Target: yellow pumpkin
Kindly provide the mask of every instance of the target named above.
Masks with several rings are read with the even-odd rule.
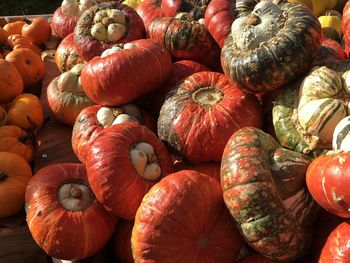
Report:
[[[125,4],[135,9],[144,1],[142,0],[124,0],[123,3],[124,4]]]
[[[322,28],[329,28],[335,30],[338,34],[341,39],[342,35],[342,17],[340,13],[338,11],[334,10],[329,10],[325,12],[318,18]]]
[[[336,4],[337,4],[337,0],[288,0],[288,2],[293,3],[298,3],[303,4],[309,7],[317,17],[321,15],[326,9],[331,9],[335,8]]]

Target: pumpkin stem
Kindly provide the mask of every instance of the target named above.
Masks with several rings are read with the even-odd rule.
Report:
[[[1,172],[0,170],[0,182],[2,182],[7,179],[8,176],[9,175],[5,174],[5,172]]]
[[[71,190],[70,191],[71,196],[74,198],[78,199],[82,196],[82,192],[80,188],[78,187],[72,186]]]
[[[246,25],[251,26],[255,26],[259,24],[260,22],[260,18],[256,15],[252,13],[248,19],[246,21]]]
[[[196,102],[202,106],[207,106],[209,107],[214,106],[220,102],[224,96],[223,92],[215,87],[202,87],[194,92],[192,95],[192,99]]]

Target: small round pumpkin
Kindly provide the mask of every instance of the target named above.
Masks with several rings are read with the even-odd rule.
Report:
[[[13,64],[17,69],[22,77],[24,83],[24,87],[31,87],[39,83],[42,79],[44,75],[45,71],[45,65],[43,61],[40,56],[32,50],[27,48],[20,48],[15,50],[14,50],[7,55],[5,59]]]
[[[112,235],[116,225],[117,219],[109,214],[96,199],[91,189],[87,180],[85,167],[81,164],[71,163],[62,163],[46,166],[38,171],[29,183],[25,195],[27,206],[27,223],[32,236],[38,245],[48,254],[56,258],[68,260],[79,260],[93,255],[104,246]]]
[[[12,152],[17,154],[24,158],[28,163],[33,159],[35,140],[32,133],[31,135],[20,128],[16,126],[10,125],[4,125],[0,127],[0,152]]]
[[[27,38],[20,34],[15,34],[8,36],[7,43],[11,48],[18,44],[25,44],[30,45],[32,42]]]
[[[28,20],[23,26],[21,32],[23,36],[27,38],[32,42],[37,45],[41,45],[46,41],[50,39],[51,35],[51,27],[48,21],[48,20],[43,17],[36,17],[31,20]]]
[[[11,63],[7,61],[4,59],[0,59],[0,73],[1,71],[0,78],[0,103],[10,102],[12,100],[17,96],[23,92],[24,87],[22,78],[19,72],[15,66]]]
[[[22,32],[22,27],[24,26],[25,22],[26,21],[19,20],[21,21],[16,21],[5,24],[3,28],[8,34],[9,35],[17,34],[21,34]]]
[[[235,261],[244,242],[223,201],[220,183],[206,175],[192,170],[184,170],[169,175],[153,186],[145,196],[137,212],[132,233],[131,243],[135,262],[152,262],[156,263],[165,262],[170,263],[187,262],[196,263],[211,262],[230,263]]]
[[[44,119],[44,110],[39,98],[32,94],[28,93],[22,93],[15,98],[8,106],[7,115],[7,120],[6,124],[10,125],[14,125],[19,127],[23,129],[37,129],[41,127],[43,123]]]
[[[32,173],[31,168],[26,160],[17,154],[10,152],[0,152],[0,218],[4,218],[13,215],[17,213],[22,209],[24,205],[25,195],[26,188],[29,181],[32,177]]]

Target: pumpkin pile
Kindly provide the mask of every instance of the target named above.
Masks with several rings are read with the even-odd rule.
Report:
[[[10,22],[0,28],[0,135],[0,218],[10,217],[22,210],[26,202],[26,221],[33,239],[48,255],[57,259],[74,261],[93,257],[104,248],[118,262],[190,263],[273,262],[350,262],[349,235],[350,199],[347,189],[350,159],[350,19],[350,1],[272,0],[135,0],[115,1],[93,0],[63,0],[49,21],[42,17]],[[35,169],[36,150],[40,147],[35,137],[47,120],[46,116],[70,130],[69,143],[76,158],[64,163],[54,161],[39,169]],[[46,52],[53,38],[59,39],[51,58],[58,72],[46,85],[37,89],[49,73],[45,65]]]

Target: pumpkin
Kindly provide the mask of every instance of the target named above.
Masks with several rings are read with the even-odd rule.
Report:
[[[323,246],[321,254],[318,260],[319,263],[337,262],[342,263],[349,262],[350,256],[350,249],[348,244],[350,237],[350,223],[348,220],[341,223],[330,233],[324,246]]]
[[[14,50],[7,55],[5,59],[10,62],[16,67],[23,79],[24,87],[31,87],[37,84],[41,81],[44,76],[45,70],[45,65],[40,55],[39,55],[32,50],[27,48],[21,48]]]
[[[81,84],[87,96],[95,103],[105,106],[115,106],[130,102],[142,95],[146,93],[154,90],[159,87],[162,83],[166,81],[170,74],[172,62],[168,51],[162,45],[151,39],[140,39],[106,51],[103,56],[94,58],[86,64],[81,73]]]
[[[5,124],[7,119],[7,113],[5,109],[1,104],[0,107],[0,126]]]
[[[199,62],[213,69],[217,69],[220,63],[219,59],[220,55],[220,48],[207,30],[203,23],[201,23],[194,19],[189,15],[185,13],[184,14],[180,13],[181,19],[177,16],[173,18],[167,17],[155,19],[149,26],[149,37],[159,42],[166,48],[167,48],[172,56],[177,59],[187,59]]]
[[[180,13],[185,13],[189,14],[193,19],[198,20],[202,19],[203,20],[206,9],[208,4],[209,4],[210,0],[189,1],[181,0],[144,0],[136,9],[143,21],[147,32],[149,31],[149,27],[152,22],[157,18],[170,17],[174,17]]]
[[[338,11],[334,10],[326,10],[322,15],[317,18],[320,22],[322,29],[323,33],[323,37],[330,38],[340,42],[341,39],[343,34],[342,31],[342,16]]]
[[[58,68],[62,73],[67,71],[77,64],[83,63],[83,61],[78,54],[77,50],[74,43],[74,35],[75,34],[71,33],[62,40],[58,46],[55,53],[55,62]]]
[[[24,25],[25,23],[26,25],[25,21],[19,20],[21,21],[15,21],[8,23],[3,26],[3,28],[8,34],[9,35],[17,34],[21,34],[22,28]]]
[[[73,127],[72,136],[72,147],[74,152],[81,162],[85,164],[88,149],[93,141],[104,128],[112,125],[124,123],[132,121],[137,122],[147,127],[153,131],[156,131],[156,122],[148,112],[130,103],[116,107],[103,107],[99,105],[90,106],[82,110],[76,119],[76,121]]]
[[[35,139],[32,134],[26,132],[20,128],[16,126],[9,125],[0,126],[0,152],[12,152],[17,154],[24,158],[29,163],[33,158],[34,151]]]
[[[312,11],[315,16],[319,16],[327,9],[332,9],[336,6],[338,1],[336,0],[288,0],[288,2],[293,3],[299,3],[305,5],[312,10]]]
[[[332,146],[333,150],[338,151],[350,151],[350,140],[349,142],[350,136],[350,132],[349,126],[350,120],[350,116],[348,116],[344,118],[336,125],[333,135]]]
[[[348,56],[349,56],[350,52],[349,46],[350,44],[350,23],[349,25],[350,19],[350,3],[348,0],[346,4],[344,7],[342,14],[342,24],[343,40],[345,48],[345,50]]]
[[[233,22],[238,14],[236,4],[237,1],[217,0],[211,0],[206,10],[205,15],[205,25],[208,30],[220,47],[222,48],[225,40],[229,34],[231,30],[231,26]]]
[[[133,256],[132,257],[131,239],[131,235],[134,223],[133,221],[121,220],[120,220],[117,226],[113,239],[113,249],[114,253],[117,257],[122,263],[134,263]]]
[[[142,107],[149,110],[156,116],[158,116],[162,105],[164,102],[169,92],[175,88],[176,84],[185,78],[194,73],[202,71],[209,71],[209,68],[202,64],[191,60],[181,60],[175,62],[172,64],[170,76],[168,77],[166,82],[158,89],[155,90],[140,97],[137,101]]]
[[[318,203],[322,207],[329,212],[341,217],[348,218],[350,217],[350,212],[348,208],[350,205],[350,195],[347,186],[349,179],[350,181],[348,167],[350,163],[350,152],[337,152],[333,153],[331,152],[328,154],[319,156],[311,162],[306,174],[306,181],[309,191],[313,197]]]
[[[137,210],[144,196],[152,186],[162,178],[172,172],[173,168],[170,155],[165,146],[157,136],[146,127],[134,122],[129,122],[122,125],[113,125],[104,129],[95,139],[87,150],[86,166],[89,182],[97,198],[111,214],[124,219],[130,220],[134,219]],[[118,147],[110,147],[114,145]]]
[[[238,231],[223,202],[220,184],[214,179],[204,174],[191,170],[183,170],[169,175],[153,186],[144,198],[137,212],[131,239],[133,255],[135,262],[166,262],[170,263],[177,262],[189,262],[193,263],[206,262],[234,262],[238,255],[244,243]]]
[[[19,127],[23,129],[39,129],[42,125],[44,121],[44,110],[39,98],[32,94],[28,93],[22,93],[15,98],[8,106],[7,115],[7,120],[6,124],[10,125],[14,125]]]
[[[6,43],[7,39],[9,35],[7,31],[5,31],[0,25],[0,46],[1,46]]]
[[[70,15],[67,10],[67,14],[64,14],[61,6],[57,8],[53,14],[52,19],[51,25],[52,29],[56,34],[58,36],[63,39],[74,32],[74,29],[79,18],[79,16],[77,15]],[[65,2],[69,3],[68,1]]]
[[[344,48],[340,43],[335,40],[331,39],[324,39],[316,57],[313,62],[313,65],[317,66],[318,65],[323,65],[324,60],[343,60],[347,58]]]
[[[231,81],[235,83],[248,92],[257,93],[267,90],[273,90],[283,86],[299,75],[309,70],[312,62],[316,55],[321,45],[321,28],[320,23],[307,7],[299,4],[284,3],[276,4],[270,1],[262,1],[254,5],[249,1],[243,1],[243,10],[238,18],[234,20],[231,27],[231,31],[226,40],[221,52],[221,62],[224,73]]]
[[[15,214],[19,212],[24,206],[24,201],[26,188],[28,183],[32,176],[31,168],[25,159],[15,153],[9,152],[0,152],[0,218],[4,218]]]
[[[20,34],[14,34],[7,37],[7,43],[12,49],[15,45],[20,44],[24,44],[29,45],[33,43],[27,38]]]
[[[74,32],[74,29],[78,20],[82,13],[88,9],[92,6],[97,4],[97,1],[93,0],[85,0],[81,1],[73,0],[63,0],[60,7],[56,9],[52,17],[52,21],[51,26],[55,33],[62,39]]]
[[[143,39],[145,36],[145,29],[142,20],[134,9],[119,2],[106,2],[91,7],[88,12],[84,12],[77,22],[74,32],[74,41],[79,55],[83,60],[88,61],[92,59],[93,57],[101,55],[103,51],[110,48],[115,44],[126,43],[138,39]]]
[[[38,171],[29,183],[25,195],[27,206],[27,223],[32,236],[36,243],[49,255],[60,259],[73,260],[79,260],[93,255],[107,243],[108,239],[112,236],[117,220],[108,213],[96,199],[88,183],[84,165],[71,163],[62,163],[46,166]]]
[[[0,73],[1,71],[0,78],[0,103],[10,102],[12,100],[17,96],[23,92],[23,87],[24,89],[22,77],[17,69],[13,64],[9,62],[4,59],[0,59]]]
[[[124,0],[122,3],[129,6],[129,7],[133,7],[131,8],[135,9],[145,0]]]
[[[319,155],[322,151],[331,149],[334,129],[341,119],[348,115],[347,104],[348,77],[349,73],[346,69],[341,69],[344,65],[350,69],[347,61],[346,63],[331,62],[321,67],[315,67],[302,81],[298,81],[289,87],[282,90],[273,108],[273,121],[277,138],[282,145],[286,147],[305,154],[310,154],[315,156]]]
[[[93,103],[86,95],[82,88],[80,82],[80,78],[81,70],[85,64],[77,64],[72,68],[68,71],[63,73],[59,76],[52,80],[47,88],[47,99],[49,108],[56,119],[60,122],[69,125],[73,126],[77,117],[82,110],[87,107],[93,105]]]
[[[311,245],[311,225],[318,211],[318,206],[309,193],[305,185],[305,174],[311,159],[304,155],[284,148],[270,135],[257,128],[251,127],[244,127],[234,133],[227,143],[223,154],[221,166],[221,183],[225,203],[238,226],[246,242],[255,250],[271,260],[282,261],[290,261],[305,255]]]
[[[220,73],[207,71],[205,72],[197,72],[184,79],[178,86],[168,97],[162,106],[158,120],[158,136],[176,151],[180,153],[189,161],[193,163],[214,161],[220,163],[223,150],[229,138],[233,132],[243,127],[248,126],[261,127],[262,123],[262,111],[258,100],[255,95],[243,93],[236,85],[231,85],[225,75]]]
[[[37,45],[41,45],[45,43],[44,42],[49,40],[51,36],[51,28],[50,24],[47,19],[44,18],[39,16],[25,22],[27,23],[23,25],[21,32],[23,36],[27,38],[33,43]]]

